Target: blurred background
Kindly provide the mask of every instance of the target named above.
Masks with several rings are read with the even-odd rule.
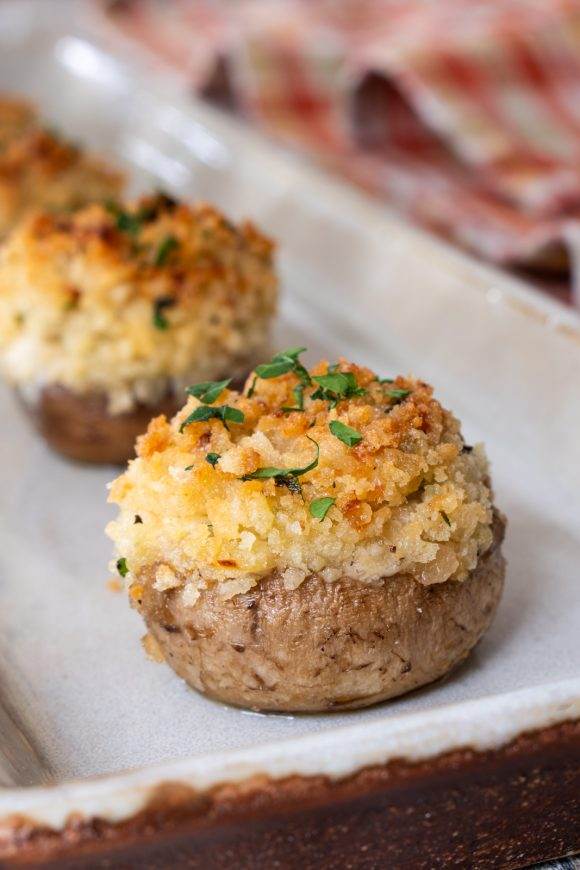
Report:
[[[580,0],[288,0],[92,0],[92,23],[108,41],[138,50],[151,64],[178,74],[192,91],[246,118],[270,136],[359,184],[408,217],[478,256],[519,274],[568,304],[579,304],[580,198]]]

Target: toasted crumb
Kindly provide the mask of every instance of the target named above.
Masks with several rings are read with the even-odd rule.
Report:
[[[108,590],[112,592],[118,593],[123,591],[123,585],[118,578],[109,578],[106,584]]]
[[[181,585],[181,581],[178,575],[167,565],[162,564],[157,567],[155,574],[154,588],[160,591],[165,591]]]
[[[162,663],[164,660],[164,656],[158,643],[152,635],[148,633],[143,636],[141,640],[142,646],[148,658],[155,663]]]
[[[89,155],[80,147],[67,141],[55,133],[22,118],[20,130],[6,123],[3,127],[0,116],[0,238],[6,237],[19,221],[35,209],[46,209],[56,212],[67,212],[93,201],[101,201],[118,195],[122,187],[123,179],[121,174],[93,156]]]
[[[224,423],[216,418],[185,424],[187,417],[203,404],[193,396],[171,422],[158,417],[138,443],[138,456],[112,485],[109,499],[120,506],[119,518],[108,526],[109,534],[141,583],[153,564],[164,564],[181,582],[193,604],[199,589],[218,587],[224,598],[248,590],[274,571],[279,571],[287,588],[295,588],[315,572],[330,582],[344,575],[365,583],[376,583],[398,573],[408,573],[424,585],[465,579],[492,542],[492,511],[487,462],[482,447],[465,451],[458,420],[433,397],[433,389],[422,381],[402,376],[383,384],[372,371],[343,360],[330,370],[352,375],[357,392],[334,403],[323,397],[314,398],[316,383],[304,390],[304,411],[285,411],[295,405],[298,376],[292,372],[267,380],[251,376],[243,393],[225,389],[212,407],[228,406],[244,413],[243,422]],[[263,469],[302,469],[313,466],[297,477],[252,479]],[[336,421],[356,432],[355,444],[347,444],[331,431]],[[310,503],[323,497],[332,500],[323,519],[311,514]],[[328,374],[329,364],[322,361],[309,372],[312,377]],[[135,513],[148,518],[142,525],[134,525]],[[212,466],[206,458],[210,452],[220,457]]]

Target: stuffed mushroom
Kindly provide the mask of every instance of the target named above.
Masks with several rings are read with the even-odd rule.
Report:
[[[257,368],[240,393],[225,383],[192,385],[187,405],[169,422],[164,416],[153,420],[126,472],[112,484],[110,498],[121,510],[107,529],[116,546],[116,566],[148,628],[148,644],[192,687],[220,701],[260,710],[319,711],[362,707],[404,693],[439,678],[464,659],[490,624],[502,593],[505,567],[501,549],[505,521],[494,506],[484,448],[465,445],[457,419],[434,398],[431,386],[412,378],[382,379],[370,370],[342,360],[307,370],[300,361],[301,348],[292,348]]]
[[[42,125],[33,108],[28,103],[5,97],[0,99],[0,239],[5,238],[17,223],[33,209],[38,208],[59,211],[67,211],[94,201],[101,201],[119,195],[123,184],[123,176],[97,158],[85,152],[83,148],[66,140],[58,134]]]
[[[274,245],[248,222],[235,226],[210,205],[185,206],[161,194],[127,205],[116,202],[92,205],[71,214],[38,213],[23,221],[0,251],[0,365],[48,442],[70,458],[93,462],[125,462],[133,453],[135,440],[156,413],[174,414],[184,401],[184,387],[193,381],[222,378],[230,373],[242,381],[264,351],[276,302],[277,284],[272,262]]]

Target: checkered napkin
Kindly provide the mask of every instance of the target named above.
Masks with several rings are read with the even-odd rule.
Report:
[[[182,70],[200,92],[209,87],[225,60],[230,94],[238,108],[262,127],[287,142],[306,148],[423,224],[498,263],[531,266],[539,270],[580,272],[580,97],[580,0],[327,0],[241,0],[219,3],[196,0],[125,0],[114,5],[108,21],[142,43],[159,58]]]

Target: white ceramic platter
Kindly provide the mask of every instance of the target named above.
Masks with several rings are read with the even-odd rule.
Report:
[[[0,89],[20,91],[36,99],[53,125],[130,166],[136,187],[161,186],[186,198],[209,198],[235,217],[249,216],[279,240],[284,292],[276,345],[307,344],[310,360],[344,354],[385,374],[412,372],[435,385],[439,397],[461,417],[469,442],[485,441],[492,463],[497,499],[509,522],[506,550],[509,566],[505,596],[493,627],[466,664],[445,682],[367,711],[320,716],[255,715],[210,702],[187,688],[168,668],[147,661],[140,646],[143,626],[124,598],[106,588],[110,546],[102,531],[111,514],[104,487],[116,470],[77,467],[57,457],[32,433],[7,389],[0,389],[0,683],[0,775],[8,789],[0,792],[0,821],[17,810],[57,828],[72,810],[118,820],[139,809],[153,785],[169,777],[204,787],[259,772],[276,777],[298,772],[339,776],[394,757],[422,758],[466,745],[478,748],[500,746],[522,732],[580,716],[580,321],[575,314],[403,223],[389,211],[280,152],[232,120],[185,98],[171,81],[151,80],[57,21],[57,5],[20,2],[0,4]],[[49,778],[52,788],[21,788]]]

